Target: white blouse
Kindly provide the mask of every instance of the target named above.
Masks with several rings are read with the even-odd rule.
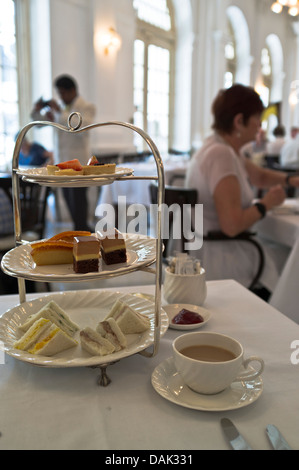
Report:
[[[186,187],[198,190],[198,203],[203,204],[203,234],[199,233],[195,226],[195,231],[198,236],[206,235],[209,231],[220,230],[220,226],[213,196],[216,187],[223,178],[230,175],[235,175],[240,183],[241,197],[241,204],[244,209],[251,206],[254,198],[254,193],[249,181],[244,162],[245,157],[237,155],[233,149],[219,135],[215,134],[207,139],[202,147],[191,159],[186,176]],[[248,287],[258,267],[258,255],[256,249],[248,243],[233,240],[231,241],[203,242],[203,247],[199,250],[195,250],[191,255],[200,260],[206,271],[206,280],[234,279]],[[260,282],[272,292],[278,280],[278,265],[274,260],[275,251],[270,254],[269,247],[262,242],[265,255],[265,267]]]

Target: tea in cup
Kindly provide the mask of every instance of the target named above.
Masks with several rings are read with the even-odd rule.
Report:
[[[243,347],[238,341],[226,335],[210,332],[195,332],[182,335],[175,339],[173,343],[173,355],[175,366],[187,386],[196,392],[204,394],[215,394],[227,389],[234,381],[247,381],[252,380],[263,372],[264,366],[264,362],[260,357],[252,356],[245,360],[243,356]],[[258,362],[259,366],[258,370],[251,369],[246,370],[250,362]],[[245,371],[241,371],[243,367]]]

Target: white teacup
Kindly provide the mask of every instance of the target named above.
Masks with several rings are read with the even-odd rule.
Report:
[[[252,356],[245,360],[243,357],[243,347],[238,341],[226,335],[210,332],[194,332],[182,335],[175,339],[173,343],[173,355],[175,366],[185,383],[193,390],[199,393],[206,394],[216,394],[228,388],[234,381],[251,380],[261,374],[264,368],[264,362],[260,357]],[[242,372],[242,367],[246,369],[251,361],[257,361],[260,365],[258,370],[249,369]],[[193,358],[187,356],[186,348],[192,347],[192,354]],[[216,361],[212,362],[207,356],[212,352]],[[195,358],[193,357],[201,357],[201,359]]]
[[[172,273],[169,268],[165,268],[165,274],[163,294],[165,299],[169,304],[176,303],[185,303],[199,306],[203,304],[207,296],[206,277],[205,271],[202,267],[199,274],[185,275]]]

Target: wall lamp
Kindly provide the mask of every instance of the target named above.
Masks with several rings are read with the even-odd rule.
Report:
[[[103,34],[102,39],[102,44],[104,48],[104,54],[107,55],[113,51],[117,51],[120,49],[122,41],[120,36],[111,26],[107,32]]]

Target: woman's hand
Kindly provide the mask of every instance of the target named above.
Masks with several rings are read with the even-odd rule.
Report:
[[[286,197],[286,193],[281,185],[277,185],[272,187],[271,187],[265,195],[261,200],[260,202],[264,204],[266,206],[267,210],[269,210],[276,206],[281,205],[284,201]]]

